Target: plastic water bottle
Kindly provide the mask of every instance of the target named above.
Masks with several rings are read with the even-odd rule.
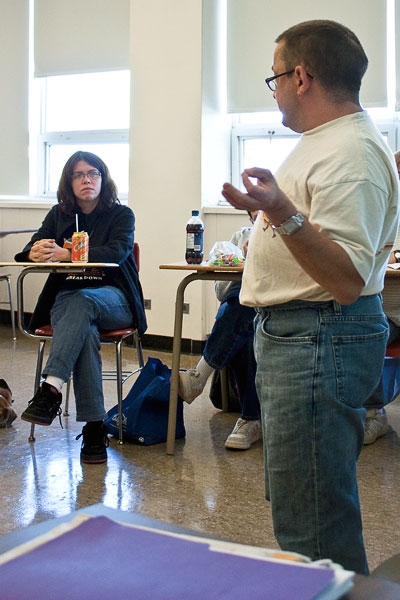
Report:
[[[200,264],[203,259],[204,224],[199,215],[199,210],[192,210],[192,216],[187,223],[186,228],[186,253],[185,257],[188,264]]]

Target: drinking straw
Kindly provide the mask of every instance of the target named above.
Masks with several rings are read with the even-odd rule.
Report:
[[[76,212],[76,232],[80,231],[79,230],[78,221],[78,215]]]

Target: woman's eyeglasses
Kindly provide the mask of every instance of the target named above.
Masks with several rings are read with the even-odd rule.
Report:
[[[101,178],[101,174],[99,171],[95,170],[91,170],[86,173],[80,172],[73,172],[72,175],[72,180],[82,180],[86,178],[90,179],[91,180],[97,180],[100,176]]]

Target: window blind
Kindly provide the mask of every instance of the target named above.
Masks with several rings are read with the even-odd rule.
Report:
[[[1,132],[0,153],[0,194],[27,194],[29,190],[29,169],[28,156],[29,134],[28,122],[29,74],[28,67],[29,45],[29,5],[28,0],[21,0],[17,2],[8,0],[0,0],[1,11],[0,28],[1,49],[0,56],[0,75],[2,83],[2,88],[0,96],[0,128]]]
[[[227,4],[227,59],[228,81],[228,111],[234,113],[273,110],[277,107],[272,95],[264,83],[264,79],[273,74],[271,70],[276,37],[287,28],[302,21],[313,19],[329,19],[337,21],[350,28],[358,37],[369,59],[369,66],[362,83],[361,94],[362,105],[366,107],[387,106],[386,43],[386,0],[334,0],[303,0],[299,2],[284,0],[274,3],[264,0],[229,0]]]
[[[72,74],[110,70],[129,69],[129,20],[130,0],[87,0],[83,2],[79,0],[34,0],[34,56],[36,77]]]

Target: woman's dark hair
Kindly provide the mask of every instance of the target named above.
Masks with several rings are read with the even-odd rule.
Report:
[[[107,166],[98,156],[90,152],[81,151],[77,151],[69,158],[64,167],[61,176],[57,193],[57,198],[60,205],[60,210],[66,215],[72,215],[76,213],[78,209],[78,205],[72,189],[72,175],[76,165],[80,161],[84,161],[101,173],[101,185],[98,208],[101,212],[113,206],[114,204],[119,203],[117,187],[111,177]]]
[[[331,93],[334,100],[341,102],[349,100],[358,102],[359,92],[362,80],[368,65],[368,59],[359,40],[351,30],[337,22],[328,20],[313,20],[300,23],[288,29],[279,35],[275,42],[283,42],[282,52],[281,56],[288,71],[298,65],[302,65],[327,90]]]

